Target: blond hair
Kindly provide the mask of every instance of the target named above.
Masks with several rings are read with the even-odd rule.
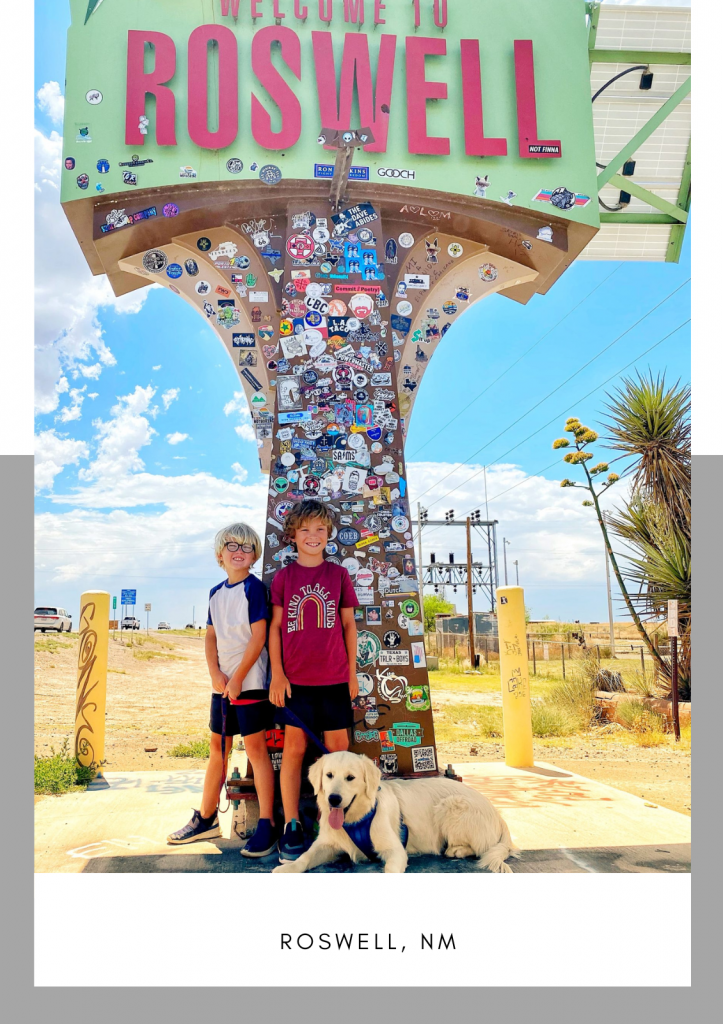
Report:
[[[223,568],[223,561],[221,555],[225,544],[229,542],[235,542],[241,545],[253,545],[254,551],[254,562],[260,558],[262,553],[262,543],[257,533],[247,524],[238,522],[230,525],[216,533],[214,545],[215,553],[218,564]]]
[[[292,506],[284,517],[283,524],[285,536],[292,541],[296,532],[306,520],[320,520],[328,529],[330,536],[333,529],[334,523],[328,508],[320,501],[313,499],[306,499]]]

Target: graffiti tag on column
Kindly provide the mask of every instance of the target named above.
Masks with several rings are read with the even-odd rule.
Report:
[[[518,639],[516,635],[512,641],[504,641],[505,649],[505,653],[509,655],[522,655],[522,650]]]
[[[92,678],[96,660],[97,633],[91,625],[96,609],[95,602],[90,602],[81,609],[78,663],[78,684],[76,700],[75,756],[78,761],[88,767],[95,761],[95,752],[90,738],[94,731],[92,726],[86,717],[86,711],[97,711],[97,704],[89,697],[98,684],[98,678],[93,683]],[[83,724],[78,725],[79,719]]]
[[[512,694],[512,696],[516,698],[525,696],[527,689],[527,677],[523,676],[520,667],[512,670],[511,674],[507,681],[508,692]]]

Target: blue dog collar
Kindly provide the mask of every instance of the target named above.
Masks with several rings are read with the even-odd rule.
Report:
[[[375,861],[379,859],[372,842],[370,834],[371,825],[375,817],[377,809],[376,801],[373,808],[363,817],[352,823],[343,823],[342,827],[351,840],[364,855],[370,860]],[[400,812],[400,838],[405,849],[408,841],[408,828],[405,824]]]

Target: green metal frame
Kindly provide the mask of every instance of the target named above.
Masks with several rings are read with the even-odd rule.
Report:
[[[600,224],[618,223],[623,224],[671,224],[671,230],[666,256],[666,262],[679,262],[691,200],[691,152],[689,144],[680,187],[676,204],[671,203],[619,173],[620,169],[690,92],[691,82],[689,77],[637,133],[608,163],[600,172],[597,179],[598,192],[608,183],[637,197],[660,212],[655,214],[623,212],[600,212]],[[590,64],[599,63],[691,66],[691,54],[662,51],[598,50],[595,46],[601,6],[599,0],[586,3],[586,12],[589,17],[588,43]]]

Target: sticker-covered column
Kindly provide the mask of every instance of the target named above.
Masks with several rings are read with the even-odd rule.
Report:
[[[313,496],[328,505],[336,525],[324,557],[344,566],[351,575],[357,599],[358,657],[359,695],[354,702],[353,750],[373,758],[387,777],[437,773],[437,762],[423,631],[423,613],[416,568],[389,311],[390,282],[385,273],[386,242],[380,216],[370,203],[361,203],[334,214],[329,206],[290,209],[285,246],[278,345],[274,358],[276,393],[263,579],[269,585],[275,572],[297,556],[284,534],[284,518],[292,504]]]

